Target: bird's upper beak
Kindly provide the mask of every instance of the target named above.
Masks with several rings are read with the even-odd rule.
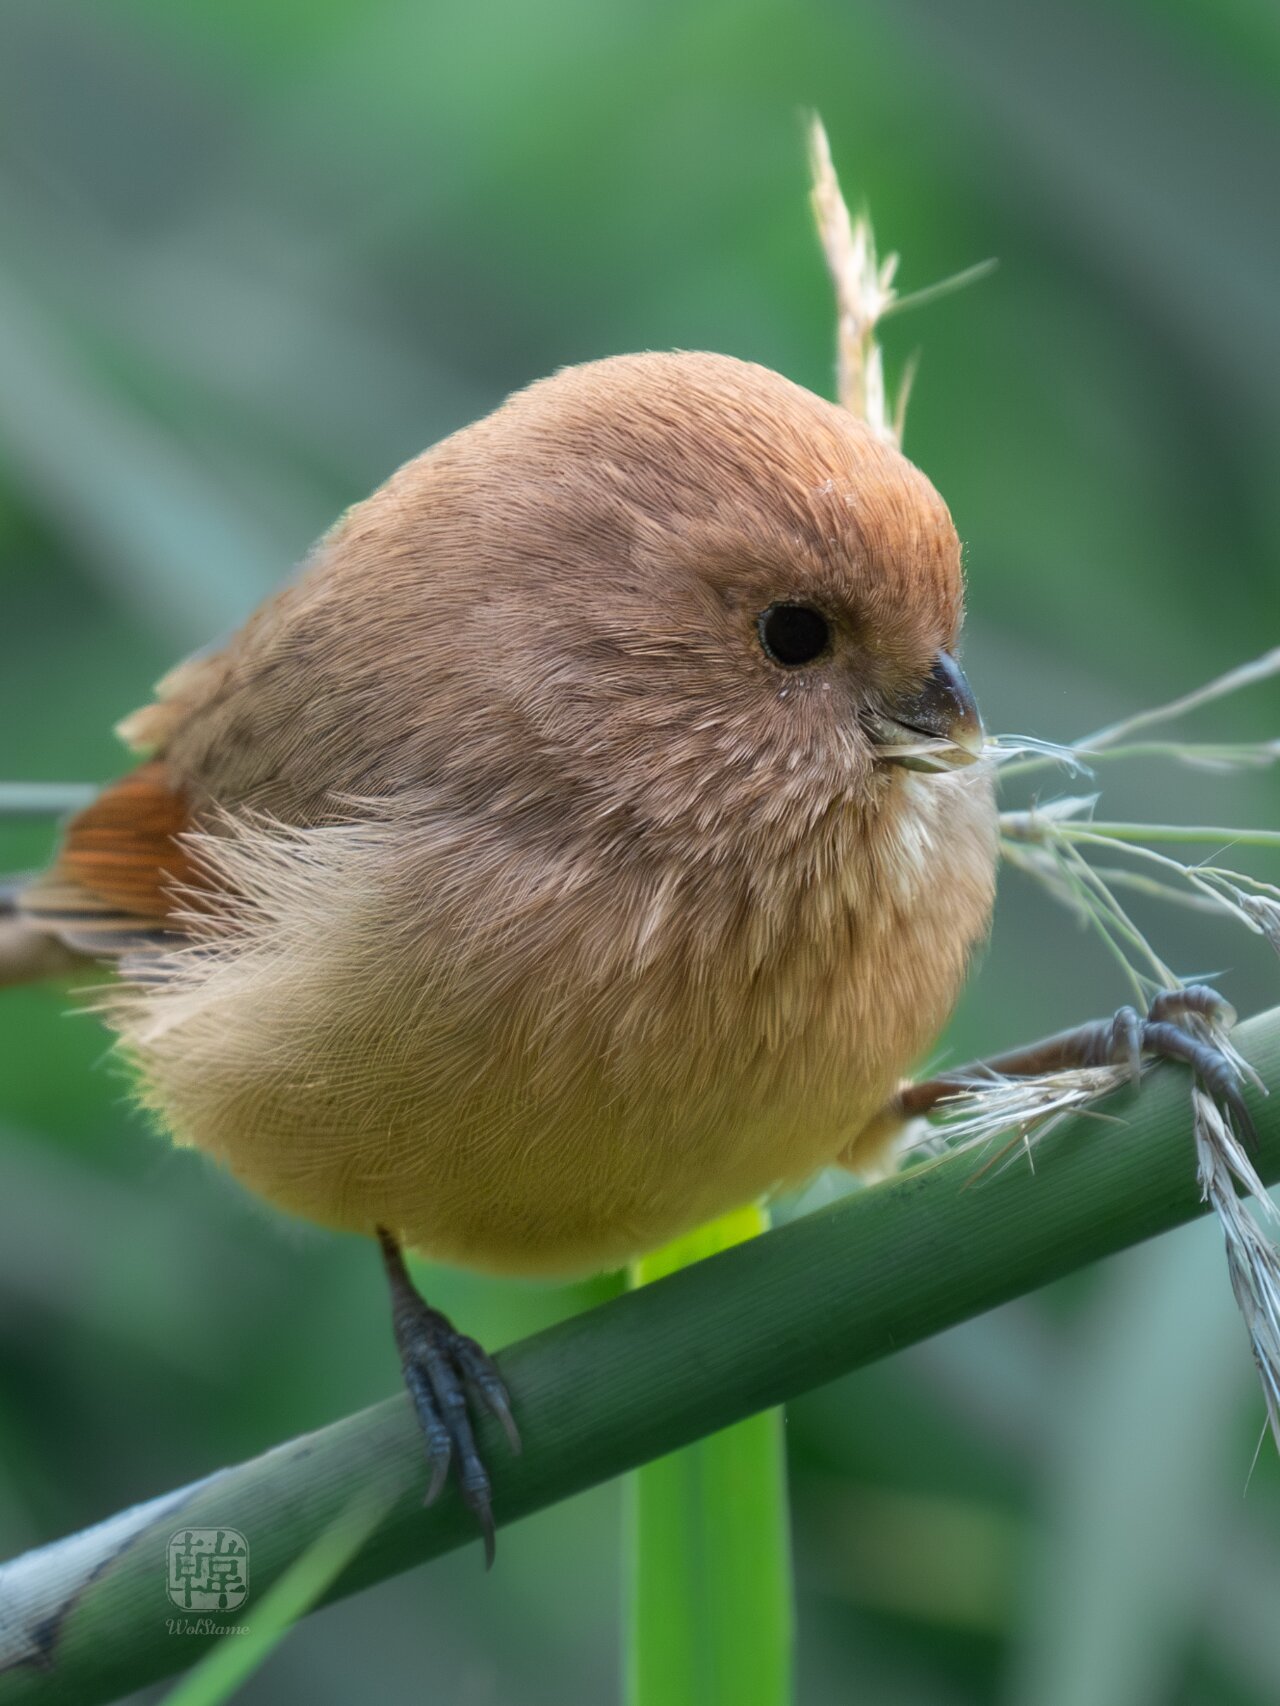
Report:
[[[873,717],[870,722],[877,760],[923,771],[951,770],[972,764],[983,754],[985,735],[976,700],[965,676],[950,654],[940,650],[922,687]]]

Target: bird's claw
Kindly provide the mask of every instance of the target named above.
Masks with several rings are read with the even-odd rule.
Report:
[[[500,1422],[513,1452],[520,1452],[521,1444],[506,1388],[494,1362],[476,1341],[454,1329],[446,1316],[433,1309],[415,1294],[411,1301],[401,1300],[396,1322],[396,1335],[405,1381],[424,1440],[430,1475],[424,1504],[436,1502],[452,1469],[462,1498],[480,1526],[484,1540],[486,1567],[492,1566],[495,1548],[491,1482],[476,1442],[472,1418],[472,1406],[477,1399]]]
[[[1256,1140],[1254,1125],[1243,1097],[1240,1072],[1229,1054],[1216,1039],[1215,1030],[1228,1030],[1237,1018],[1233,1009],[1217,992],[1205,985],[1194,985],[1157,994],[1144,1016],[1131,1007],[1121,1007],[1113,1018],[1089,1029],[1085,1065],[1125,1065],[1133,1081],[1140,1076],[1143,1056],[1182,1061],[1189,1065],[1204,1089],[1231,1112],[1248,1140]]]
[[[495,1549],[491,1482],[475,1440],[472,1413],[476,1400],[490,1411],[502,1426],[512,1451],[519,1453],[521,1444],[506,1387],[494,1362],[476,1341],[457,1331],[445,1315],[429,1306],[412,1283],[398,1239],[383,1225],[375,1229],[391,1291],[393,1328],[406,1386],[421,1430],[431,1475],[424,1503],[429,1506],[440,1496],[452,1468],[463,1501],[476,1518],[484,1538],[486,1569],[492,1565]]]

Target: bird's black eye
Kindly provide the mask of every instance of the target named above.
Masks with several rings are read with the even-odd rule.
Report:
[[[829,624],[819,612],[807,606],[794,603],[775,603],[761,613],[757,623],[761,644],[767,656],[775,662],[786,667],[795,667],[812,662],[828,648],[830,641]]]

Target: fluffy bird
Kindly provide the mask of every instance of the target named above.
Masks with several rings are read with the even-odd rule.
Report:
[[[979,715],[956,658],[963,606],[960,548],[948,509],[926,477],[856,418],[764,368],[707,353],[614,358],[558,372],[407,464],[320,541],[300,576],[260,608],[222,650],[183,663],[121,730],[143,762],[71,823],[53,870],[22,893],[3,945],[11,978],[57,969],[73,955],[114,962],[120,975],[104,1002],[147,1104],[175,1140],[212,1154],[249,1187],[292,1213],[379,1238],[392,1284],[395,1332],[438,1491],[451,1463],[492,1547],[490,1489],[461,1394],[487,1402],[518,1441],[497,1368],[412,1289],[400,1248],[508,1274],[573,1273],[610,1267],[830,1162],[872,1163],[894,1130],[897,1086],[947,1018],[992,911],[997,825]]]

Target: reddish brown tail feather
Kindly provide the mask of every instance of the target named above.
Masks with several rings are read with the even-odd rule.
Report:
[[[173,785],[163,761],[150,761],[111,785],[69,822],[58,857],[49,872],[21,891],[17,904],[20,921],[85,956],[113,958],[144,941],[169,931],[176,892],[195,881],[195,870],[180,837],[191,819],[184,793]]]

